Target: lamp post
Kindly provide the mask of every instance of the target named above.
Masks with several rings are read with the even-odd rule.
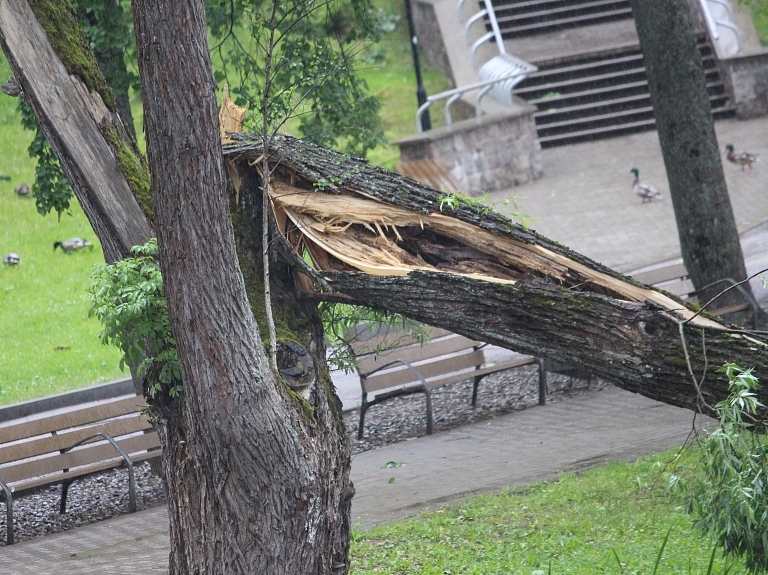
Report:
[[[411,0],[405,0],[405,6],[413,57],[415,71],[417,82],[417,98],[419,107],[427,102],[427,94],[423,84],[418,51],[418,39],[415,32],[411,4]],[[423,130],[427,131],[431,129],[431,121],[428,109],[422,116],[421,121]]]

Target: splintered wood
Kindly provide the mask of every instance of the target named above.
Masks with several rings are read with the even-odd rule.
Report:
[[[512,284],[522,280],[531,283],[552,285],[578,291],[587,291],[629,301],[650,301],[689,318],[693,313],[665,295],[653,290],[638,287],[588,267],[538,245],[524,243],[498,235],[443,213],[422,214],[385,203],[353,191],[327,193],[299,188],[281,181],[272,181],[270,192],[278,226],[298,254],[311,259],[313,267],[319,272],[357,270],[374,275],[406,275],[416,270],[433,271],[456,274],[488,282]],[[698,316],[695,323],[718,326],[716,322]]]

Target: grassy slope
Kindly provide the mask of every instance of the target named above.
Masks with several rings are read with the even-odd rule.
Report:
[[[115,349],[102,347],[96,336],[100,328],[98,321],[87,319],[88,304],[86,288],[93,263],[104,261],[95,236],[79,206],[73,207],[71,216],[64,214],[59,222],[54,214],[43,218],[36,212],[34,199],[20,198],[13,191],[17,183],[33,181],[34,163],[26,154],[32,133],[22,130],[16,110],[16,99],[0,94],[0,174],[11,176],[11,182],[0,181],[0,256],[13,251],[21,255],[22,263],[19,267],[0,266],[0,406],[122,377],[117,365],[119,355]],[[67,256],[59,250],[52,252],[53,242],[75,236],[83,237],[96,244],[93,251]],[[10,72],[7,63],[0,55],[0,78],[9,78]]]
[[[665,535],[672,529],[657,572],[661,575],[706,573],[712,547],[708,539],[691,528],[691,521],[665,491],[674,451],[633,462],[619,462],[600,467],[580,475],[564,474],[558,482],[534,484],[523,491],[510,490],[498,495],[475,497],[412,519],[355,533],[352,546],[352,573],[386,575],[438,575],[447,574],[480,575],[547,575],[551,566],[552,575],[651,574]],[[682,457],[688,471],[695,465],[693,453]],[[712,574],[723,573],[723,561],[718,557]],[[744,573],[743,563],[735,563],[731,573]],[[613,551],[625,565],[620,568]]]

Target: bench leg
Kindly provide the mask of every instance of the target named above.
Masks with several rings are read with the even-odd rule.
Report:
[[[481,377],[475,377],[474,380],[472,397],[471,404],[471,405],[474,409],[476,406],[477,395],[479,383],[481,379]]]
[[[68,490],[73,480],[65,480],[62,484],[62,493],[60,503],[60,514],[66,514],[66,509]]]
[[[362,396],[362,400],[360,408],[360,416],[358,432],[357,436],[358,440],[362,440],[363,438],[364,422],[365,414],[370,404],[367,401],[367,393],[363,392]]]
[[[546,405],[547,385],[547,360],[541,358],[537,358],[537,362],[539,367],[539,405]]]
[[[3,489],[5,493],[6,503],[7,541],[8,546],[14,544],[14,535],[13,512],[13,498],[11,490],[6,483],[0,480],[0,485]]]
[[[427,435],[432,435],[433,431],[433,424],[432,407],[431,394],[430,390],[428,386],[424,386],[424,389],[426,397],[427,421],[426,426]]]

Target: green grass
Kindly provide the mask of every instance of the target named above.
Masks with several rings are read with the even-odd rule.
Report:
[[[36,212],[34,199],[18,197],[13,190],[19,182],[33,183],[34,163],[26,153],[32,134],[22,129],[16,107],[16,99],[0,94],[0,174],[11,176],[11,182],[0,181],[0,257],[9,252],[17,252],[23,260],[17,268],[0,264],[0,406],[111,380],[123,376],[117,367],[119,355],[115,349],[102,347],[97,338],[101,324],[86,317],[89,305],[86,290],[92,265],[104,261],[96,237],[76,202],[71,215],[63,214],[60,223],[55,215],[41,216]],[[84,237],[95,244],[94,250],[69,256],[58,250],[53,253],[53,242],[76,236]],[[0,63],[0,78],[8,78],[11,73],[3,57]]]
[[[399,150],[392,142],[415,133],[415,115],[418,107],[416,92],[417,86],[407,25],[403,3],[390,0],[380,0],[375,3],[376,7],[386,10],[393,10],[401,17],[394,32],[384,35],[381,42],[366,49],[362,56],[369,58],[377,51],[384,56],[381,61],[374,63],[363,62],[360,67],[361,77],[365,79],[370,90],[381,102],[381,115],[388,144],[378,147],[369,154],[368,159],[373,164],[392,169],[399,160]],[[424,84],[429,96],[451,88],[445,77],[426,63],[426,56],[422,54],[420,59]],[[430,110],[433,127],[444,126],[443,107],[435,103]]]
[[[666,534],[671,531],[657,571],[658,575],[687,574],[706,574],[713,544],[693,527],[676,500],[666,492],[668,473],[694,467],[695,452],[686,453],[675,465],[669,465],[676,454],[675,450],[629,463],[623,462],[608,464],[579,475],[563,474],[558,482],[535,484],[523,490],[508,490],[500,494],[472,498],[413,518],[353,534],[351,573],[386,575],[496,575],[539,575],[552,574],[623,574],[628,575],[651,574]],[[712,574],[723,573],[725,565],[718,554]],[[737,563],[731,573],[744,573],[743,563]],[[620,567],[613,553],[623,562]]]
[[[760,41],[763,46],[768,46],[768,3],[764,0],[741,0],[740,2],[749,7],[758,36]]]

